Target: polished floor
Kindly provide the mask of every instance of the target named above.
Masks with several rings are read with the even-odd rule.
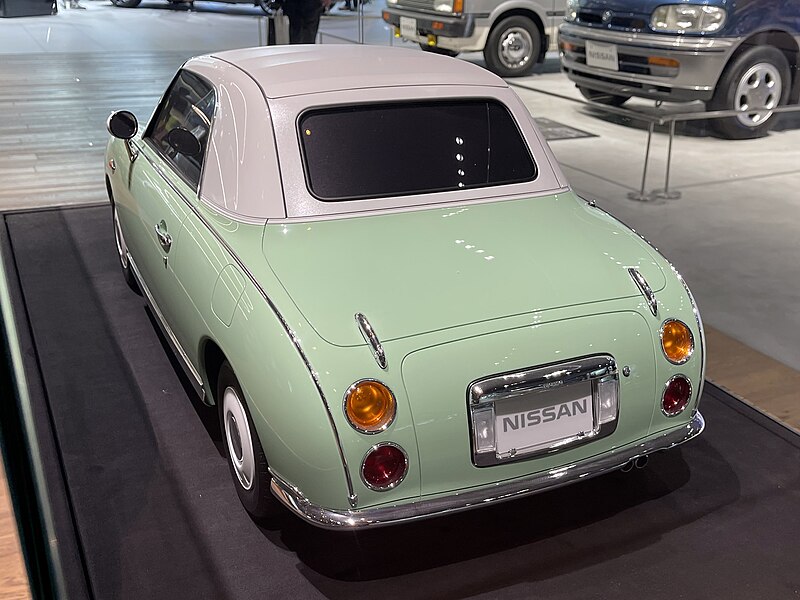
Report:
[[[675,143],[670,185],[683,193],[678,200],[633,203],[626,195],[640,187],[646,134],[641,122],[611,117],[576,102],[579,97],[552,57],[532,76],[510,81],[533,114],[588,131],[597,137],[552,142],[551,146],[575,189],[617,215],[657,245],[686,278],[696,295],[709,331],[709,378],[795,428],[800,428],[800,241],[800,121],[786,117],[776,131],[760,141],[728,142],[716,139],[700,127],[681,128]],[[193,11],[170,8],[165,1],[147,0],[136,10],[117,9],[104,0],[81,0],[86,10],[65,10],[55,16],[0,20],[0,210],[105,202],[102,169],[106,117],[112,109],[129,108],[144,122],[172,74],[187,57],[204,52],[262,43],[263,23],[258,8],[197,1]],[[321,42],[338,44],[359,39],[358,19],[337,7],[321,24]],[[662,127],[656,130],[646,186],[648,190],[663,185],[667,137]],[[364,31],[366,42],[380,44],[396,43],[379,17],[381,0],[368,3]],[[634,100],[631,104],[642,111],[653,111],[652,104]],[[4,571],[12,563],[0,563],[0,580],[15,579]],[[465,57],[482,65],[480,54]],[[686,110],[684,106],[670,105],[666,111]]]

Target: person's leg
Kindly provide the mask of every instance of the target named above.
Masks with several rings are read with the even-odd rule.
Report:
[[[303,22],[303,41],[298,43],[312,44],[316,43],[316,38],[319,26],[321,14],[321,5],[320,8],[315,10],[306,17]]]
[[[290,17],[289,24],[289,40],[290,44],[301,44],[306,43],[303,41],[304,35],[304,21],[298,16],[293,17],[295,18]]]

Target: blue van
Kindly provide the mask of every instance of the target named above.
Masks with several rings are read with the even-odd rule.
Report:
[[[764,136],[777,120],[771,110],[781,104],[797,103],[800,92],[798,69],[800,50],[800,0],[673,0],[671,4],[662,0],[568,0],[565,21],[560,27],[559,42],[563,70],[587,99],[611,105],[620,105],[633,96],[669,101],[703,100],[709,110],[738,110],[742,113],[734,117],[711,120],[712,126],[723,136],[734,140]]]

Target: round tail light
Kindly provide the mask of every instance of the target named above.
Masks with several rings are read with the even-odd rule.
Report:
[[[681,321],[674,319],[668,319],[662,326],[660,332],[661,344],[664,355],[672,364],[682,364],[689,360],[694,350],[694,343],[693,336],[689,327]]]
[[[684,375],[674,375],[666,384],[662,397],[662,410],[665,415],[671,417],[680,414],[687,406],[692,394],[692,389],[690,381]]]
[[[384,431],[392,422],[396,414],[396,402],[391,390],[379,381],[368,379],[355,382],[345,393],[344,408],[347,419],[354,428],[363,433],[372,434]]]
[[[404,451],[397,445],[390,443],[383,443],[372,447],[366,455],[362,463],[361,473],[364,483],[371,489],[378,491],[386,491],[395,487],[404,480],[408,467],[408,459]]]

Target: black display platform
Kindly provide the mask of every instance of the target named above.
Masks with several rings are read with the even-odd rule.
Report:
[[[485,509],[408,525],[353,534],[319,531],[287,513],[265,527],[254,524],[239,505],[222,455],[215,415],[190,397],[141,298],[129,291],[118,270],[108,206],[7,214],[0,236],[45,455],[70,587],[97,598],[486,598],[793,598],[800,594],[800,436],[714,388],[708,388],[700,406],[709,424],[705,433],[679,450],[654,456],[646,469],[626,474],[619,472],[559,490]]]

